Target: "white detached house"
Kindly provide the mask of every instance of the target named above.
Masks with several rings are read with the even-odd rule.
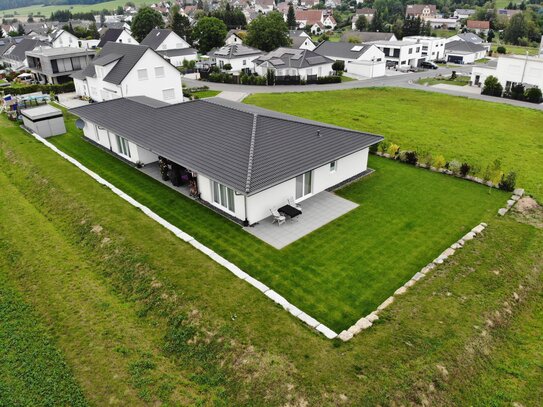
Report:
[[[141,45],[149,46],[149,47],[157,52],[175,66],[181,66],[184,60],[190,61],[197,59],[197,51],[193,48],[191,48],[187,41],[171,30],[167,29],[154,29],[142,40]]]
[[[50,43],[53,48],[61,48],[68,47],[79,48],[79,39],[74,35],[65,30],[61,29],[58,29],[52,32],[51,32],[48,39]]]
[[[72,75],[77,96],[88,97],[98,102],[125,97],[145,95],[151,98],[169,103],[178,103],[183,101],[181,77],[179,71],[156,52],[147,46],[107,42],[98,56],[83,70]]]
[[[138,44],[138,42],[134,39],[129,31],[125,28],[108,28],[101,36],[100,41],[96,47],[100,48],[104,47],[108,42],[112,42],[128,44]]]

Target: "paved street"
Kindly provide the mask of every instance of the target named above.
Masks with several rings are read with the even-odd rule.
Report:
[[[423,71],[412,73],[398,74],[394,71],[388,76],[378,78],[352,81],[334,84],[316,85],[294,85],[290,86],[286,85],[274,86],[253,86],[207,82],[199,81],[194,79],[184,78],[183,81],[188,87],[196,87],[205,85],[214,90],[219,90],[225,92],[229,92],[229,99],[234,93],[243,97],[252,93],[277,93],[298,92],[323,91],[385,86],[390,87],[400,87],[427,91],[493,102],[506,104],[534,109],[543,110],[543,104],[536,105],[531,103],[508,99],[487,96],[474,93],[472,88],[468,91],[458,90],[429,86],[418,85],[416,81],[421,78],[431,77],[441,74],[448,77],[454,69],[457,73],[470,75],[472,66],[459,66],[452,68],[440,68],[436,70]]]

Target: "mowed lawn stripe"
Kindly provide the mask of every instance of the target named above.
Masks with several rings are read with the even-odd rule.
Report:
[[[164,329],[158,324],[152,326],[137,316],[137,310],[119,299],[85,260],[48,220],[25,199],[0,171],[0,212],[9,222],[0,223],[0,241],[4,242],[3,253],[13,259],[8,277],[15,283],[50,328],[75,375],[89,400],[96,405],[103,405],[119,403],[126,405],[139,405],[164,402],[190,404],[199,398],[198,386],[186,379],[187,373],[177,368],[161,351]],[[23,346],[16,337],[15,345]],[[52,403],[58,406],[65,403]]]
[[[371,156],[369,165],[376,169],[376,173],[338,192],[342,196],[360,204],[357,209],[279,251],[243,231],[239,226],[167,187],[84,140],[74,125],[74,116],[67,115],[68,134],[51,138],[51,142],[157,213],[269,286],[306,312],[337,331],[341,331],[374,309],[396,289],[441,252],[479,222],[492,218],[507,199],[507,194],[472,183]]]
[[[503,171],[516,171],[518,176],[517,184],[543,200],[543,111],[536,110],[416,90],[397,88],[368,88],[351,90],[274,94],[254,94],[247,97],[244,102],[266,108],[362,131],[380,134],[403,149],[415,149],[420,152],[431,152],[434,156],[441,154],[449,161],[455,160],[479,167],[481,172],[496,159],[501,160]]]

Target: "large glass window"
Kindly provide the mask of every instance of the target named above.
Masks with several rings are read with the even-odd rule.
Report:
[[[303,197],[312,193],[312,171],[309,171],[297,177],[296,178],[296,199],[299,199]]]
[[[235,196],[234,191],[230,188],[224,185],[214,181],[212,181],[213,197],[213,201],[218,204],[222,206],[232,212],[236,211],[235,210]]]
[[[131,157],[128,141],[124,138],[120,136],[116,135],[117,144],[118,146],[118,150],[120,154],[129,157]]]

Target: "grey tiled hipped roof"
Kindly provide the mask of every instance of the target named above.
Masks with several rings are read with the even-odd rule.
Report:
[[[297,118],[234,102],[222,102],[217,99],[199,100],[160,107],[141,98],[135,99],[118,99],[71,109],[72,113],[88,121],[101,126],[157,154],[230,187],[239,192],[250,195],[345,156],[364,149],[382,140],[380,136],[359,132]]]
[[[347,42],[336,42],[324,41],[315,48],[314,52],[321,55],[327,56],[332,58],[353,59],[357,59],[373,46],[370,44],[355,44]]]
[[[212,56],[219,58],[231,59],[234,58],[240,58],[251,55],[258,55],[263,53],[261,50],[254,48],[241,44],[232,44],[230,45],[226,45],[220,48],[216,48],[210,51],[207,55]]]
[[[445,50],[449,52],[457,52],[474,53],[483,51],[486,49],[481,45],[470,42],[464,41],[453,41],[445,44]]]
[[[261,56],[253,61],[256,65],[260,65],[266,62],[277,68],[284,68],[288,67],[297,68],[305,68],[334,62],[334,61],[324,56],[315,53],[315,52],[303,49],[283,48],[279,48],[273,51],[272,51],[265,55]]]
[[[109,42],[104,45],[104,46],[95,60],[83,70],[72,75],[73,78],[79,79],[83,79],[87,77],[96,77],[95,65],[104,65],[117,60],[116,64],[105,77],[104,81],[119,85],[149,48],[147,46]]]
[[[343,34],[340,41],[349,42],[349,39],[354,38],[358,39],[361,43],[365,42],[380,41],[389,41],[394,37],[394,33],[376,32],[367,32],[349,31]]]

